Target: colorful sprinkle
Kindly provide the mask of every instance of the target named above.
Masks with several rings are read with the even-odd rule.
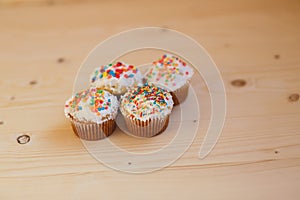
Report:
[[[134,76],[138,71],[138,70],[135,66],[126,64],[121,62],[115,62],[117,63],[112,63],[108,65],[99,67],[99,68],[95,70],[93,75],[91,79],[91,82],[94,83],[97,79],[97,78],[101,79],[103,78],[110,79],[114,77],[119,79],[122,75],[123,76],[126,78],[133,78]]]
[[[101,111],[109,109],[112,105],[111,104],[111,100],[110,98],[106,99],[104,97],[107,92],[107,91],[100,89],[93,88],[86,90],[75,94],[74,97],[64,106],[67,108],[71,107],[74,111],[78,111],[83,110],[83,107],[79,105],[81,101],[82,102],[86,102],[89,98],[89,103],[87,104],[92,112],[94,112],[99,116]]]
[[[139,116],[140,118],[144,116],[148,116],[152,114],[164,112],[163,111],[165,108],[171,105],[168,105],[166,100],[168,100],[171,96],[169,92],[159,87],[155,86],[152,84],[145,83],[143,86],[135,88],[125,94],[122,99],[122,106],[129,107],[131,107],[130,113],[131,111],[133,117],[134,116]]]
[[[188,68],[185,62],[182,60],[174,56],[169,54],[165,54],[160,58],[156,61],[153,62],[153,65],[147,73],[146,76],[148,79],[148,81],[154,81],[158,82],[160,81],[167,86],[174,86],[176,85],[175,81],[177,80],[176,78],[177,76],[188,77],[191,73],[188,72],[193,70],[189,68]]]

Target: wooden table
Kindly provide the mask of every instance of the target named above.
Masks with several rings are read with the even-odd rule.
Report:
[[[155,199],[300,199],[300,106],[299,102],[300,86],[300,3],[296,0],[277,1],[265,0],[240,1],[236,0],[222,1],[144,1],[102,1],[38,1],[34,0],[26,1],[0,1],[0,161],[0,199]],[[132,28],[146,26],[157,26],[175,29],[192,37],[204,46],[218,65],[225,83],[227,98],[227,113],[225,126],[218,143],[210,155],[203,160],[199,160],[197,156],[208,126],[210,117],[209,94],[203,82],[194,83],[197,88],[201,109],[200,128],[196,138],[191,147],[181,158],[171,165],[156,172],[138,175],[118,172],[106,167],[93,158],[86,150],[79,139],[74,135],[68,121],[64,117],[63,106],[66,99],[71,95],[73,83],[80,64],[94,46],[111,35]],[[134,151],[137,144],[131,146],[131,140],[120,135],[115,137],[124,148]],[[143,149],[159,147],[158,143],[150,144]],[[17,138],[23,135],[29,135],[25,137]]]

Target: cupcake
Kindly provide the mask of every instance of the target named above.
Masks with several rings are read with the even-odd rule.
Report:
[[[65,113],[66,117],[70,120],[74,132],[81,138],[87,140],[98,140],[107,137],[112,134],[116,126],[115,121],[116,116],[118,112],[119,103],[116,97],[109,92],[95,87],[92,87],[88,89],[77,93],[65,103]]]
[[[158,60],[153,62],[149,69],[145,74],[146,81],[153,83],[170,91],[175,105],[179,104],[185,100],[188,94],[188,88],[189,84],[188,82],[191,78],[193,74],[193,69],[180,59],[174,56],[175,55],[165,54]]]
[[[134,87],[138,85],[142,85],[143,81],[143,76],[141,73],[135,66],[126,64],[126,63],[121,62],[118,62],[104,66],[99,67],[95,69],[90,78],[90,84],[95,87],[102,88],[109,91],[113,94],[118,96],[125,93],[128,89],[129,88]]]
[[[131,134],[141,137],[151,137],[161,133],[167,128],[169,120],[169,116],[172,110],[173,106],[173,102],[171,94],[168,91],[156,86],[152,84],[145,83],[143,86],[137,87],[130,90],[121,97],[120,110],[125,120],[127,127]]]

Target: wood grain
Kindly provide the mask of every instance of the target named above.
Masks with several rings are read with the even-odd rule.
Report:
[[[90,1],[86,3],[81,1],[54,1],[50,4],[33,1],[29,3],[12,3],[8,1],[1,1],[0,6],[0,190],[0,199],[201,199],[299,199],[300,171],[300,100],[291,101],[289,97],[293,94],[300,94],[300,28],[299,24],[300,12],[300,4],[298,0],[276,1],[239,1],[235,0],[221,1],[144,1],[119,1]],[[200,160],[196,157],[208,126],[211,113],[209,92],[202,79],[193,79],[192,84],[200,101],[201,118],[199,132],[190,149],[178,160],[170,166],[156,172],[140,175],[122,173],[109,169],[94,159],[85,149],[78,138],[73,134],[70,124],[64,117],[63,108],[64,102],[71,94],[74,79],[80,64],[94,46],[111,35],[127,29],[145,26],[157,26],[175,29],[191,36],[204,46],[218,65],[225,83],[228,101],[226,123],[218,144],[207,158]],[[130,151],[148,151],[159,148],[168,143],[171,137],[167,136],[142,144],[118,132],[112,136],[112,140],[122,147]],[[17,142],[17,137],[23,134],[30,135],[30,142],[22,145]],[[239,88],[231,83],[235,80],[245,80],[245,85]],[[132,58],[142,62],[150,57],[137,56]],[[195,119],[185,119],[192,124]]]

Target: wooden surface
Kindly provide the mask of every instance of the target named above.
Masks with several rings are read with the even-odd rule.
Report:
[[[228,1],[153,1],[109,1],[84,3],[80,1],[31,1],[23,3],[4,1],[0,1],[0,187],[0,199],[202,199],[300,199],[300,106],[299,102],[300,84],[300,1],[263,1],[259,0],[249,1],[232,0]],[[89,155],[78,138],[74,135],[63,113],[64,102],[71,94],[76,73],[82,61],[94,46],[111,35],[127,29],[145,26],[158,26],[172,28],[187,34],[194,38],[205,47],[218,65],[225,83],[228,101],[226,123],[218,144],[209,156],[203,160],[196,158],[210,118],[209,97],[205,84],[200,81],[192,83],[200,99],[201,115],[199,132],[191,147],[179,160],[162,170],[147,174],[135,175],[118,172],[107,168]],[[117,134],[113,139],[123,148],[135,151],[140,144],[121,134]],[[171,138],[166,137],[163,141],[142,146],[141,151],[158,148]],[[23,134],[30,135],[30,141],[25,144],[18,144],[17,137]]]

